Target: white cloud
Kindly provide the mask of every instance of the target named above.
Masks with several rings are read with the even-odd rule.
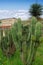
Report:
[[[10,10],[0,10],[0,19],[6,18],[10,18],[15,17],[16,18],[27,19],[28,17],[28,10],[12,10],[14,11]]]
[[[6,10],[0,10],[0,13],[8,13],[10,11]]]
[[[40,17],[43,18],[43,15]]]
[[[20,19],[25,20],[29,18],[30,17],[30,13],[29,15],[28,10],[12,10],[14,11],[10,10],[0,10],[0,19],[9,18],[14,18],[12,17],[18,18],[22,18]],[[43,18],[43,14],[41,17]]]

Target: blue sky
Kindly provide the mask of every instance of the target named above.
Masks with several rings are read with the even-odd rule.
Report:
[[[36,0],[0,0],[0,9],[5,9],[14,10],[17,9],[15,10],[22,9],[29,9],[30,5],[36,2]],[[43,0],[37,0],[38,3],[43,4]]]
[[[28,11],[31,5],[32,4],[36,2],[36,0],[0,0],[0,18],[15,17],[19,17],[26,18],[27,15],[28,18],[28,14],[25,12],[29,12]],[[37,2],[43,5],[43,0],[37,0]],[[18,12],[22,12],[22,14],[20,13]],[[16,10],[16,14],[15,12]],[[24,15],[25,17],[23,17]]]

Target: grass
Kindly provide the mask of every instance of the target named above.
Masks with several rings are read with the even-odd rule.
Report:
[[[41,43],[39,48],[37,50],[36,57],[35,55],[35,60],[33,64],[34,65],[43,65],[43,43]]]
[[[20,56],[17,50],[14,55],[15,56],[13,56],[9,58],[8,58],[5,56],[3,54],[0,48],[0,65],[23,65],[21,61]]]
[[[23,65],[23,63],[21,61],[20,56],[18,51],[15,52],[14,56],[10,57],[11,58],[6,58],[6,56],[4,56],[1,49],[0,50],[0,65]],[[43,44],[42,42],[37,50],[36,57],[35,55],[35,60],[33,64],[34,65],[43,65]]]

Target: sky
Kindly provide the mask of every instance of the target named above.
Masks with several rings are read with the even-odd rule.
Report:
[[[28,13],[29,10],[31,5],[34,3],[36,3],[36,2],[42,5],[43,5],[43,0],[0,0],[0,19],[7,18],[12,18],[12,17],[24,19],[28,19],[30,17],[30,13]]]

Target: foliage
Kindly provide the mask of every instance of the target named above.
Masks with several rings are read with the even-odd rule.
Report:
[[[30,13],[31,15],[36,17],[37,19],[42,13],[42,6],[39,4],[32,4],[31,8],[30,9]]]
[[[0,65],[23,65],[22,60],[21,62],[20,56],[18,51],[16,51],[14,55],[9,58],[8,59],[5,55],[4,57],[2,50],[0,48]]]

